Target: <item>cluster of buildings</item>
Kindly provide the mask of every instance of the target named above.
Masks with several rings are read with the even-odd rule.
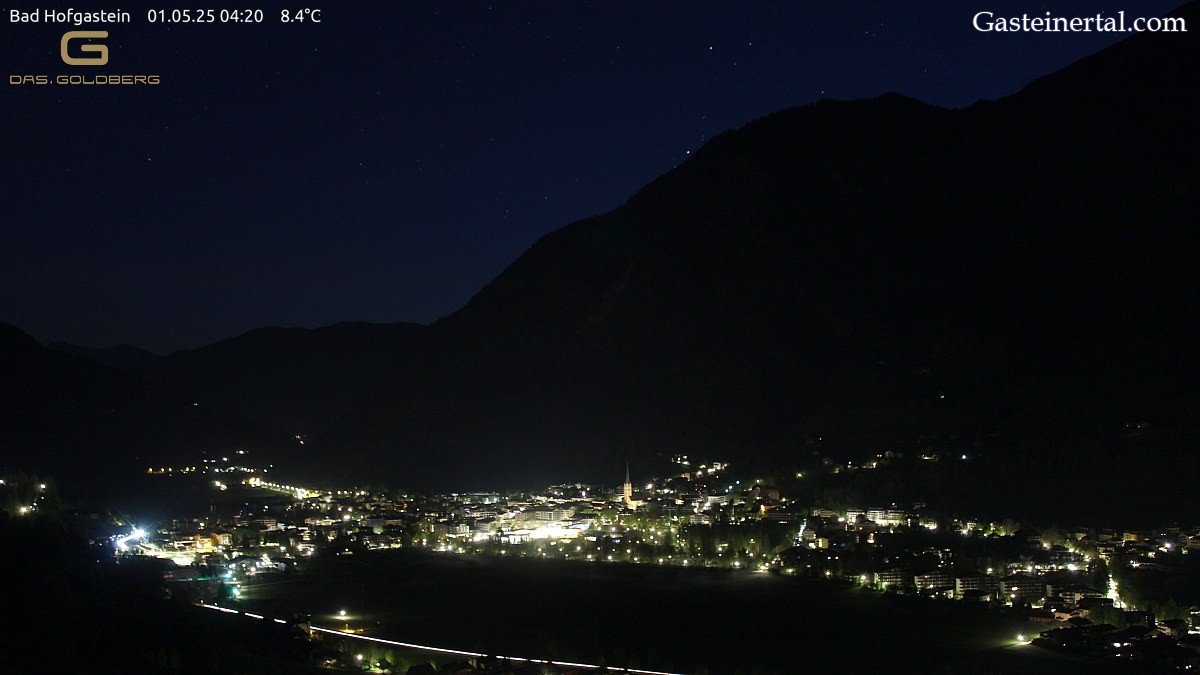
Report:
[[[825,577],[890,592],[963,602],[1013,614],[1027,621],[1047,625],[1037,636],[1021,636],[1020,641],[1071,653],[1143,661],[1171,668],[1200,668],[1200,606],[1190,606],[1187,601],[1154,602],[1148,589],[1196,588],[1200,575],[1200,531],[1173,526],[1154,530],[1078,529],[1071,530],[1019,528],[1013,531],[1013,525],[941,518],[926,513],[922,504],[905,508],[850,508],[841,513],[814,508],[801,536],[801,545],[780,554],[785,573]]]
[[[976,604],[1047,624],[1036,644],[1070,650],[1102,648],[1113,655],[1139,654],[1143,640],[1158,655],[1167,639],[1186,651],[1194,641],[1192,608],[1183,607],[1179,616],[1156,615],[1123,602],[1117,580],[1130,569],[1140,574],[1191,574],[1200,564],[1200,530],[1171,527],[1153,530],[1046,529],[954,517],[928,509],[925,504],[866,505],[833,509],[796,504],[768,481],[734,479],[723,462],[694,466],[685,455],[674,459],[679,473],[634,484],[627,468],[624,482],[612,488],[580,484],[557,485],[535,494],[465,493],[427,496],[372,493],[364,490],[321,490],[272,482],[261,473],[246,474],[240,482],[249,495],[228,512],[214,512],[160,526],[138,545],[141,551],[187,564],[206,565],[235,584],[249,584],[287,572],[317,552],[352,556],[369,550],[413,547],[447,552],[742,569],[836,580],[894,593]],[[1112,637],[1104,648],[1097,635]]]
[[[1151,664],[1159,668],[1190,671],[1200,667],[1200,635],[1193,631],[1188,621],[1176,618],[1147,623],[1139,623],[1121,626],[1106,622],[1094,622],[1084,618],[1073,618],[1056,627],[1043,631],[1030,642],[1035,645],[1062,652],[1098,657],[1110,657],[1120,660]]]

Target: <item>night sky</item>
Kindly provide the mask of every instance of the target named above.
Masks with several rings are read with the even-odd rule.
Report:
[[[58,38],[73,26],[9,23],[10,9],[39,10],[51,3],[10,1],[0,8],[0,63],[5,74],[158,74],[159,87],[16,86],[6,83],[0,99],[0,174],[4,182],[0,232],[0,318],[42,339],[99,347],[128,342],[160,353],[204,344],[263,325],[317,326],[348,320],[429,322],[454,311],[542,235],[572,221],[612,209],[717,134],[777,110],[827,98],[854,99],[896,91],[939,106],[960,107],[1013,93],[1028,82],[1120,40],[1120,34],[983,34],[972,29],[971,16],[985,9],[1004,15],[1162,15],[1179,1],[1107,2],[793,2],[454,2],[324,3],[321,24],[281,25],[277,3],[260,3],[267,20],[260,25],[148,25],[145,5],[80,2],[85,10],[124,8],[135,16],[132,25],[86,26],[109,29],[110,63],[97,69],[67,66],[58,58]]]

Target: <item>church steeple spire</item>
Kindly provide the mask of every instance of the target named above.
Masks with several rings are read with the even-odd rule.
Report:
[[[628,507],[632,508],[632,485],[630,477],[628,461],[626,464],[626,475],[622,493],[624,504]]]

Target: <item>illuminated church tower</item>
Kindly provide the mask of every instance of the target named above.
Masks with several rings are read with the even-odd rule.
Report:
[[[632,486],[630,478],[628,462],[626,465],[626,476],[622,492],[624,505],[628,508],[634,508],[632,504]]]

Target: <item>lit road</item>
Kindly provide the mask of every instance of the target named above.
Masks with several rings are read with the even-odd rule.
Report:
[[[433,653],[472,658],[481,658],[489,656],[498,660],[516,663],[537,663],[568,668],[579,668],[598,671],[607,668],[601,665],[509,656],[493,655],[397,641],[355,634],[320,626],[310,625],[311,631],[333,635],[344,638]],[[224,613],[240,615],[251,619],[268,620],[265,616],[226,607],[200,603],[199,606]],[[684,674],[632,668],[627,668],[619,671],[639,675],[684,675]],[[284,619],[275,618],[268,619],[280,624],[288,624]]]

